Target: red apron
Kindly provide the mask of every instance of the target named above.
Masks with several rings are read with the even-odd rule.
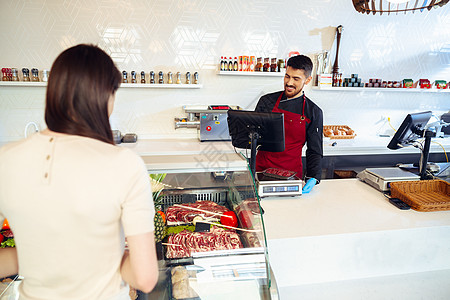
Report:
[[[259,172],[271,167],[279,168],[297,172],[297,177],[302,178],[302,148],[306,141],[306,123],[310,123],[309,119],[305,117],[304,113],[305,103],[305,97],[303,94],[303,102],[302,115],[279,109],[279,104],[284,92],[282,92],[278,98],[272,112],[284,113],[285,141],[285,150],[282,152],[278,152],[258,151],[256,158],[256,171]]]

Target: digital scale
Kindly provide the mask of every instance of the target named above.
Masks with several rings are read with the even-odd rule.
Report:
[[[303,181],[295,176],[295,179],[283,180],[273,178],[266,176],[264,176],[261,172],[257,172],[257,186],[258,194],[260,197],[264,197],[295,196],[300,196],[302,193]]]
[[[385,168],[368,168],[358,174],[357,177],[368,184],[377,189],[383,192],[390,190],[390,183],[400,181],[407,181],[420,180],[420,176],[408,171],[406,171],[398,167],[389,167]]]

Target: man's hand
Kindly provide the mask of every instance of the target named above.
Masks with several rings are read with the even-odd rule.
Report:
[[[302,190],[302,193],[305,194],[310,192],[315,185],[316,185],[317,181],[315,178],[310,178],[306,183]]]

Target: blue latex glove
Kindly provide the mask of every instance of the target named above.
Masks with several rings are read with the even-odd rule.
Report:
[[[302,193],[305,194],[310,192],[315,185],[316,185],[317,181],[315,178],[310,178],[306,183],[302,190]]]

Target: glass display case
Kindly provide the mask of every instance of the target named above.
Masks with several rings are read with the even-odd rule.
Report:
[[[198,155],[143,156],[144,161],[147,167],[152,184],[155,207],[155,232],[159,269],[159,280],[153,291],[147,294],[134,290],[130,290],[130,299],[161,299],[212,299],[216,300],[225,299],[278,299],[277,287],[269,264],[262,211],[255,189],[253,178],[242,155],[236,153],[220,154],[205,153]],[[18,299],[19,295],[17,288],[23,278],[19,276],[5,278],[0,287],[0,300]]]
[[[201,156],[185,157],[183,167],[170,168],[169,165],[157,167],[153,164],[148,164],[150,176],[156,178],[153,182],[155,208],[165,216],[165,236],[157,245],[160,268],[160,275],[157,287],[148,295],[139,294],[137,299],[278,299],[275,281],[272,275],[268,259],[262,210],[255,192],[254,182],[245,160],[238,154],[233,154],[224,161],[202,160]],[[156,160],[160,163],[165,159],[160,157]]]
[[[17,275],[8,277],[2,278],[0,278],[0,300],[14,300],[19,299],[19,296],[18,287],[23,277],[19,276],[20,275]]]

